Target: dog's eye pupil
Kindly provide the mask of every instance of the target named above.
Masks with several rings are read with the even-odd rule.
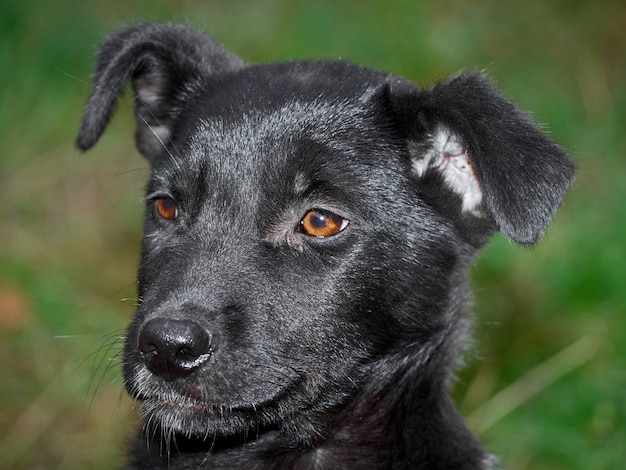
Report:
[[[156,209],[159,215],[160,216],[165,219],[172,220],[176,218],[178,214],[178,210],[175,202],[172,198],[165,196],[160,197],[156,198]]]
[[[300,222],[300,228],[301,232],[307,235],[322,238],[329,237],[337,234],[343,230],[348,225],[348,221],[338,215],[326,210],[314,209],[307,212]]]

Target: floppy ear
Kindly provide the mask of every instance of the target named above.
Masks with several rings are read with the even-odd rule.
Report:
[[[128,80],[132,80],[137,124],[136,141],[139,149],[149,160],[163,152],[170,136],[172,126],[189,97],[199,85],[205,76],[238,69],[244,66],[242,61],[225,50],[221,45],[205,34],[181,25],[146,23],[140,23],[117,32],[108,37],[100,47],[93,79],[93,89],[87,102],[77,136],[77,146],[82,150],[87,150],[95,144],[107,126],[117,100],[123,91]]]
[[[421,90],[403,79],[390,83],[389,96],[396,119],[408,141],[414,173],[421,180],[435,174],[448,191],[455,193],[461,219],[477,222],[472,226],[480,226],[480,219],[489,219],[511,239],[520,244],[533,244],[543,232],[557,208],[566,190],[574,179],[575,167],[563,150],[543,134],[527,116],[499,93],[487,79],[477,72],[456,76],[429,89]]]

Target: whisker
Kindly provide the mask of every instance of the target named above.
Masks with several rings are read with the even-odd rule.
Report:
[[[87,392],[90,396],[89,404],[89,408],[92,407],[98,392],[107,380],[113,370],[119,370],[116,366],[121,363],[120,359],[123,354],[123,341],[125,336],[117,332],[105,336],[104,340],[98,349],[84,358],[83,365],[88,359],[93,359],[91,381]],[[115,382],[117,378],[114,374],[111,383]]]

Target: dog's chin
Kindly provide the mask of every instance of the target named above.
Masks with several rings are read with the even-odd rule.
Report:
[[[159,426],[167,435],[171,432],[192,438],[204,438],[214,435],[221,435],[225,436],[243,432],[262,423],[267,423],[269,417],[267,413],[255,411],[253,404],[248,408],[223,406],[219,405],[203,403],[193,399],[184,397],[175,398],[145,398],[141,400],[141,412],[149,426]]]
[[[199,399],[190,394],[183,393],[173,390],[162,390],[163,393],[145,394],[137,393],[133,395],[140,403],[140,411],[148,426],[157,426],[167,434],[174,433],[191,438],[206,438],[212,436],[226,436],[248,432],[251,429],[271,426],[283,420],[302,405],[293,395],[293,389],[288,387],[280,393],[266,397],[257,397],[237,403],[225,403],[207,401]]]

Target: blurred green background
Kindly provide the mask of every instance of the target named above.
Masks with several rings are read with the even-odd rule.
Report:
[[[461,410],[487,447],[501,456],[509,469],[622,469],[626,463],[626,170],[624,128],[626,121],[626,3],[621,0],[437,1],[236,1],[70,1],[4,0],[0,10],[0,469],[111,468],[119,465],[127,431],[138,423],[130,401],[123,392],[119,369],[120,335],[134,308],[134,282],[142,213],[141,198],[146,165],[133,148],[133,124],[127,96],[103,140],[88,155],[80,155],[73,147],[74,134],[87,93],[95,45],[111,30],[138,19],[184,21],[205,29],[249,62],[308,57],[345,58],[429,84],[458,70],[485,69],[505,92],[548,128],[553,137],[574,155],[581,171],[556,220],[537,248],[518,248],[499,235],[487,247],[473,269],[476,297],[475,343],[453,392]]]

